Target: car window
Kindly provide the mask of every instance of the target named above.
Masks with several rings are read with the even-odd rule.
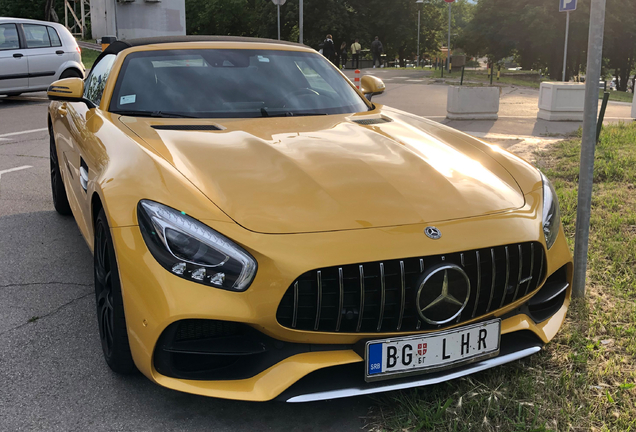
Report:
[[[347,80],[319,53],[296,51],[235,49],[190,49],[135,52],[126,56],[117,80],[109,110],[113,112],[126,112],[130,115],[150,115],[156,112],[204,118],[214,118],[233,117],[237,118],[352,113],[368,110],[368,106]]]
[[[15,24],[0,24],[0,50],[19,49],[19,41],[18,36],[17,29]]]
[[[57,32],[54,28],[50,27],[47,27],[49,37],[51,42],[51,46],[55,47],[59,47],[63,45],[62,44],[61,41]]]
[[[26,43],[28,48],[33,48],[50,47],[51,43],[47,29],[47,26],[39,25],[27,24],[23,24],[23,28],[26,38]]]
[[[96,105],[100,104],[102,97],[104,88],[116,56],[113,54],[109,54],[102,58],[92,69],[85,83],[84,97],[90,100]]]

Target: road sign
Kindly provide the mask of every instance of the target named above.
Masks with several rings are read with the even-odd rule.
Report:
[[[575,11],[577,7],[577,0],[559,0],[559,11],[562,12],[568,12]]]

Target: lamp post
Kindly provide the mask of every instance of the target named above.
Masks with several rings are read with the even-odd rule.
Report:
[[[285,4],[286,0],[272,0],[272,2],[276,5],[277,5],[278,28],[278,40],[282,39],[281,38],[280,23],[280,6]]]
[[[416,66],[416,68],[419,67],[420,59],[420,46],[421,24],[421,8],[418,8],[418,26],[417,45]],[[415,4],[423,4],[424,0],[417,0]]]
[[[304,43],[303,38],[303,26],[304,22],[303,11],[303,0],[299,0],[299,43],[302,44]]]
[[[449,23],[448,24],[448,35],[447,56],[447,72],[450,72],[451,64],[451,23],[452,9],[451,5],[456,0],[445,0],[448,4]]]

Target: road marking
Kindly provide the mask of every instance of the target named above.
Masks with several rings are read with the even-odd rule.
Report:
[[[4,134],[0,134],[0,141],[2,141],[9,140],[6,137],[32,133],[45,131],[49,130],[46,128],[42,128],[38,129],[29,130],[25,131],[15,132]]]
[[[20,166],[22,167],[18,167],[4,170],[0,170],[0,179],[3,174],[4,174],[21,170],[32,168],[32,166]]]
[[[424,82],[424,80],[408,79],[405,81],[410,82]]]
[[[409,77],[397,76],[392,78],[396,79],[406,79]]]

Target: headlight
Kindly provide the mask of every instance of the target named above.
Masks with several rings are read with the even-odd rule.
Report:
[[[254,278],[257,268],[256,260],[244,250],[227,238],[200,222],[179,211],[153,201],[141,200],[138,205],[138,215],[139,225],[145,242],[155,259],[165,268],[172,273],[185,279],[223,289],[238,291],[246,290]]]
[[[542,225],[547,247],[549,250],[556,240],[560,227],[560,213],[557,195],[551,182],[541,173],[543,182],[543,204]]]

